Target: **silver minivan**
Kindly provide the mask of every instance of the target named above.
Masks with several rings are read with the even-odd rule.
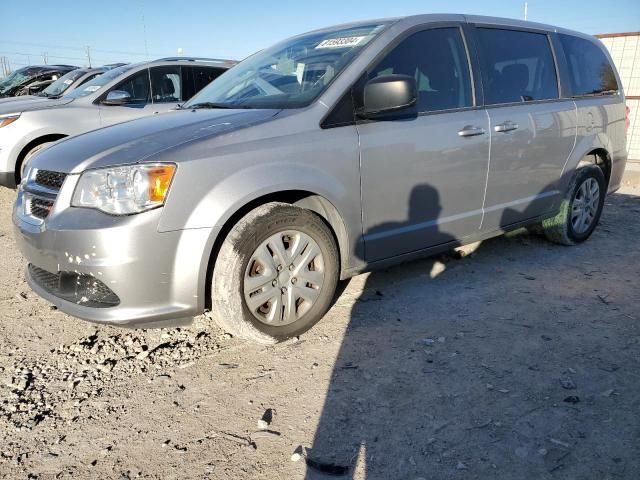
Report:
[[[143,63],[121,65],[83,84],[78,88],[63,96],[43,102],[27,101],[0,103],[0,185],[12,187],[19,182],[29,160],[37,152],[62,138],[121,122],[168,111],[190,98],[236,62],[226,60],[200,59],[185,57],[171,57]]]
[[[618,76],[602,43],[588,35],[529,22],[465,15],[424,15],[341,25],[296,36],[257,53],[231,69],[176,111],[110,127],[61,141],[33,158],[18,191],[13,216],[17,241],[28,263],[26,273],[31,288],[63,311],[83,319],[123,326],[166,326],[185,322],[208,310],[226,331],[258,342],[272,343],[303,333],[321,319],[331,305],[339,279],[494,236],[522,226],[535,226],[556,242],[570,246],[586,240],[597,225],[607,194],[619,188],[626,160],[624,97]]]

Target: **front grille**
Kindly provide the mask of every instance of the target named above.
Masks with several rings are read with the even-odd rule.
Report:
[[[46,170],[37,170],[35,178],[35,183],[42,186],[52,189],[58,190],[61,188],[64,181],[67,175],[66,173],[50,171]]]
[[[49,214],[53,206],[54,201],[46,199],[39,197],[29,197],[27,203],[28,213],[33,216],[41,219],[45,219]]]
[[[64,300],[75,303],[79,305],[98,308],[103,308],[117,306],[120,302],[119,298],[110,288],[97,278],[87,274],[80,274],[72,272],[64,272],[52,273],[30,264],[29,264],[28,271],[31,278],[35,283],[49,293]]]

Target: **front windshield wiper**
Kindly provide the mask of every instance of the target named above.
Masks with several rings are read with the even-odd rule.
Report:
[[[243,108],[238,106],[220,103],[208,102],[200,102],[202,103],[197,103],[193,105],[180,107],[186,109],[193,109],[191,110],[200,109],[230,109]]]

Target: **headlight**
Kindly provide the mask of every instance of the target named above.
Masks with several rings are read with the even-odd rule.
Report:
[[[0,118],[0,128],[1,128],[10,124],[17,120],[20,117],[21,113],[10,113],[12,114],[1,115]]]
[[[142,164],[84,171],[81,176],[75,189],[72,201],[72,206],[98,209],[106,213],[116,215],[125,215],[138,213],[158,207],[164,204],[176,168],[175,164]]]

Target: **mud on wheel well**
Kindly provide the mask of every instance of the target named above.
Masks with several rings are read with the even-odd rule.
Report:
[[[601,169],[605,177],[608,186],[610,180],[611,172],[611,159],[609,154],[606,150],[602,149],[594,149],[583,157],[579,162],[578,166],[591,164],[596,165]]]
[[[208,261],[205,284],[205,309],[211,310],[211,284],[213,272],[218,253],[223,243],[230,231],[242,217],[255,208],[270,202],[280,202],[298,206],[315,212],[325,223],[332,233],[338,249],[341,272],[344,268],[343,261],[343,249],[347,248],[348,240],[345,226],[335,207],[326,199],[312,192],[297,190],[277,192],[260,197],[248,203],[233,214],[220,231],[215,241]]]
[[[54,142],[66,137],[68,135],[60,134],[49,134],[35,139],[28,143],[21,151],[16,160],[15,168],[14,172],[16,183],[19,183],[20,177],[20,169],[23,161],[28,152],[35,147],[43,143]]]

